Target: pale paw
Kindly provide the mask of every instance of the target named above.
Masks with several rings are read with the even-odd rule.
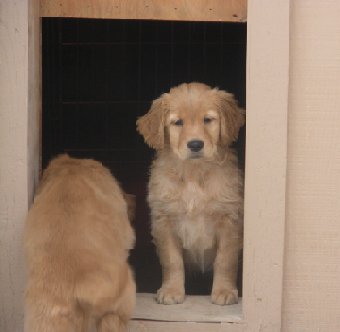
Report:
[[[223,288],[215,290],[214,290],[211,295],[212,303],[220,305],[229,305],[238,303],[238,293],[237,289],[230,289]]]
[[[185,294],[184,290],[180,290],[176,288],[164,287],[162,287],[157,291],[156,300],[159,304],[176,304],[183,303],[185,295]]]

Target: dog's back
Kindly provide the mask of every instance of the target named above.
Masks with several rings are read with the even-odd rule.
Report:
[[[28,216],[25,233],[25,247],[29,271],[26,299],[26,331],[45,331],[86,331],[94,321],[100,331],[111,330],[123,330],[133,308],[135,300],[135,285],[127,262],[128,250],[132,248],[134,241],[134,235],[128,219],[127,206],[119,186],[108,170],[94,160],[77,160],[64,155],[53,160],[45,172],[33,205]]]

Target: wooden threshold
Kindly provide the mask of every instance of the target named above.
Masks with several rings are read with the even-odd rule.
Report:
[[[173,305],[166,305],[158,304],[155,300],[155,295],[148,293],[138,293],[136,307],[132,319],[137,320],[163,321],[168,322],[187,322],[222,323],[240,323],[242,320],[242,300],[240,299],[238,304],[234,305],[229,305],[223,306],[212,304],[209,296],[186,296],[184,303]]]

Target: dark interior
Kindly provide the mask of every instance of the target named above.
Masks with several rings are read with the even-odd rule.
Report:
[[[136,132],[136,119],[148,111],[151,101],[174,86],[184,82],[199,81],[234,93],[241,106],[245,108],[246,58],[246,23],[174,22],[168,21],[115,20],[44,18],[42,22],[43,82],[42,143],[42,162],[44,168],[51,158],[61,153],[66,152],[75,157],[93,158],[102,161],[113,173],[127,193],[136,195],[136,219],[133,223],[137,239],[136,248],[132,251],[130,259],[136,274],[137,292],[154,292],[161,286],[161,270],[150,235],[149,211],[146,202],[146,189],[153,152]],[[188,294],[209,294],[211,290],[211,272],[204,275],[196,273],[187,275],[186,290]],[[244,127],[235,146],[238,151],[240,159],[240,167],[244,168]],[[241,287],[241,273],[238,286]]]

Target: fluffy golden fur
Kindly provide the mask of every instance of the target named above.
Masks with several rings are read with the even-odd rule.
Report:
[[[135,283],[127,261],[129,249],[134,246],[134,233],[129,223],[127,207],[123,194],[118,184],[107,169],[94,160],[79,160],[63,155],[53,160],[45,171],[33,205],[29,212],[25,232],[25,248],[28,266],[28,281],[26,293],[25,324],[25,332],[49,332],[88,331],[95,323],[98,331],[124,331],[135,304]]]
[[[156,299],[159,303],[170,304],[183,302],[185,294],[184,285],[184,261],[199,267],[203,270],[213,266],[214,274],[212,290],[212,302],[220,305],[237,303],[238,299],[236,283],[239,249],[242,236],[242,211],[243,205],[242,188],[243,182],[237,164],[237,156],[230,146],[238,137],[239,128],[244,124],[244,116],[232,95],[224,91],[213,89],[201,83],[191,83],[177,86],[154,101],[149,112],[137,120],[137,129],[144,137],[147,144],[157,150],[157,155],[151,167],[148,201],[151,209],[152,233],[160,259],[163,275],[162,287],[158,290]],[[198,141],[200,146],[196,147]]]

